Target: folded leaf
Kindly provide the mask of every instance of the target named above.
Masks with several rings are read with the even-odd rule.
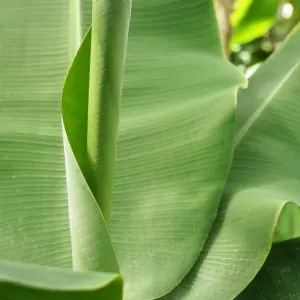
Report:
[[[83,299],[90,300],[122,300],[122,280],[119,275],[107,273],[92,273],[94,272],[84,273],[74,272],[67,269],[48,267],[43,267],[34,265],[18,263],[13,263],[8,261],[0,260],[0,298],[7,300],[37,300],[41,299],[46,300],[54,299],[59,300],[79,300]]]
[[[1,149],[0,182],[1,197],[0,202],[0,235],[1,239],[0,257],[36,263],[71,267],[73,261],[73,266],[82,269],[93,269],[109,272],[118,272],[117,263],[104,220],[82,175],[71,151],[65,151],[72,163],[66,165],[67,173],[79,171],[76,184],[68,188],[69,199],[75,195],[92,200],[79,207],[69,206],[71,221],[84,215],[84,226],[70,227],[77,232],[77,236],[72,235],[72,245],[70,239],[70,228],[67,203],[67,186],[61,136],[60,99],[62,85],[67,68],[81,42],[91,11],[91,2],[87,0],[66,2],[57,0],[50,3],[46,1],[27,1],[26,5],[19,2],[2,3],[0,14],[5,26],[1,36],[1,55],[0,62],[1,70],[0,81],[3,86],[0,92],[1,101],[0,123],[1,121],[0,138]],[[97,248],[97,256],[93,257],[86,249],[87,242],[91,249]],[[76,249],[80,249],[81,256],[79,261]],[[89,76],[86,71],[87,81]]]
[[[62,97],[62,114],[65,132],[65,148],[71,233],[73,260],[74,269],[118,272],[117,262],[108,232],[106,222],[109,222],[111,211],[113,176],[116,144],[117,140],[119,111],[126,48],[131,8],[131,1],[102,1],[94,0],[93,5],[93,26],[85,38],[76,56],[66,79]]]
[[[300,141],[299,137],[300,127],[299,117],[300,109],[299,94],[300,58],[298,47],[300,40],[300,32],[299,27],[282,48],[255,73],[249,82],[249,89],[239,93],[238,114],[242,112],[243,116],[238,128],[235,153],[231,170],[221,206],[207,242],[192,271],[167,299],[185,300],[200,299],[233,299],[248,285],[258,272],[268,255],[273,241],[282,241],[300,236],[300,223],[299,200],[300,186],[299,182],[300,174],[299,157]]]
[[[84,40],[76,56],[70,69],[64,85],[62,99],[62,113],[64,132],[64,140],[68,188],[69,208],[73,261],[73,268],[81,270],[88,270],[112,272],[118,272],[119,269],[106,224],[101,210],[86,180],[90,166],[87,153],[87,127],[88,105],[89,74],[91,42],[91,31],[89,31]]]

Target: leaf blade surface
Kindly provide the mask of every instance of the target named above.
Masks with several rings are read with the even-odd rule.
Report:
[[[299,27],[276,54],[261,67],[249,82],[249,89],[240,92],[238,106],[238,125],[237,132],[241,132],[236,145],[232,167],[219,211],[203,251],[200,256],[192,271],[176,289],[166,299],[181,299],[188,300],[197,298],[214,299],[231,299],[237,296],[253,279],[263,265],[270,251],[272,243],[299,237],[299,223],[300,219],[299,204],[299,172],[298,161],[300,145],[299,140],[299,89],[298,80],[300,72],[298,46],[300,42],[300,34]],[[218,281],[218,289],[213,288]],[[246,123],[247,130],[243,129]]]

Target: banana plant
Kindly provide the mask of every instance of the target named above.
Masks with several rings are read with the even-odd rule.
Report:
[[[299,268],[295,264],[299,250],[300,222],[298,203],[299,187],[299,88],[300,57],[297,50],[300,44],[300,30],[296,30],[283,46],[251,78],[248,88],[237,93],[239,87],[246,86],[243,74],[226,60],[222,48],[212,0],[132,0],[84,0],[22,1],[12,0],[0,4],[0,154],[0,298],[23,300],[48,299],[170,300],[219,299],[289,299],[300,295]]]

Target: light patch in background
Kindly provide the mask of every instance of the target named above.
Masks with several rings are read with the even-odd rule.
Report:
[[[283,19],[290,19],[292,17],[294,10],[294,8],[292,4],[290,3],[286,3],[282,5],[280,9],[280,14]]]

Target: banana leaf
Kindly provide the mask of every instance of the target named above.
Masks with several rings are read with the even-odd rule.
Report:
[[[261,271],[273,243],[290,246],[284,242],[300,236],[298,197],[299,191],[297,156],[298,149],[298,75],[300,34],[298,28],[278,52],[251,77],[248,89],[239,93],[238,108],[236,98],[237,88],[244,83],[243,75],[224,58],[212,1],[134,0],[132,6],[130,0],[35,1],[13,1],[1,4],[0,19],[4,21],[0,33],[0,123],[0,268],[0,295],[5,299],[49,299],[55,296],[59,299],[164,299],[181,300],[208,299],[232,299],[240,294],[257,274],[251,286],[239,297],[261,296],[255,287],[262,286],[272,297],[278,294],[263,272],[273,266],[272,253]],[[282,286],[278,295],[290,295],[295,290],[287,290]],[[276,273],[284,265],[276,265]]]
[[[300,108],[298,79],[300,74],[300,58],[298,50],[300,42],[300,30],[299,25],[283,46],[250,78],[248,89],[240,91],[238,96],[237,117],[237,128],[233,161],[218,213],[204,248],[190,273],[177,288],[172,291],[165,299],[182,299],[186,300],[199,299],[233,299],[240,294],[252,280],[263,266],[273,244],[300,237],[299,184],[299,172],[298,159],[300,146],[299,141],[299,112]],[[248,299],[275,299],[276,290],[273,285],[267,285],[268,291]],[[280,294],[287,298],[295,290],[289,290],[289,286],[285,284],[285,291],[282,287]],[[260,282],[260,278],[266,278],[266,271],[254,281],[256,287]],[[293,274],[300,268],[295,264]],[[271,278],[262,280],[271,282]],[[269,269],[269,262],[265,268]],[[279,266],[273,266],[279,270]]]
[[[2,4],[1,17],[5,25],[1,33],[1,128],[0,141],[2,154],[0,158],[1,197],[0,256],[4,259],[39,265],[66,267],[85,272],[121,272],[125,280],[125,299],[154,299],[172,290],[191,268],[203,246],[215,216],[231,161],[234,132],[236,90],[243,80],[242,76],[223,56],[212,1],[160,1],[152,2],[136,1],[133,6],[128,43],[125,72],[123,81],[124,54],[127,43],[126,29],[129,25],[130,1],[93,1],[92,28],[77,51],[89,24],[90,1],[34,1],[20,2],[16,0]],[[62,124],[60,110],[60,95],[65,74],[76,53],[64,85],[62,100]],[[122,109],[119,100],[123,82]],[[114,152],[117,147],[116,163]]]

